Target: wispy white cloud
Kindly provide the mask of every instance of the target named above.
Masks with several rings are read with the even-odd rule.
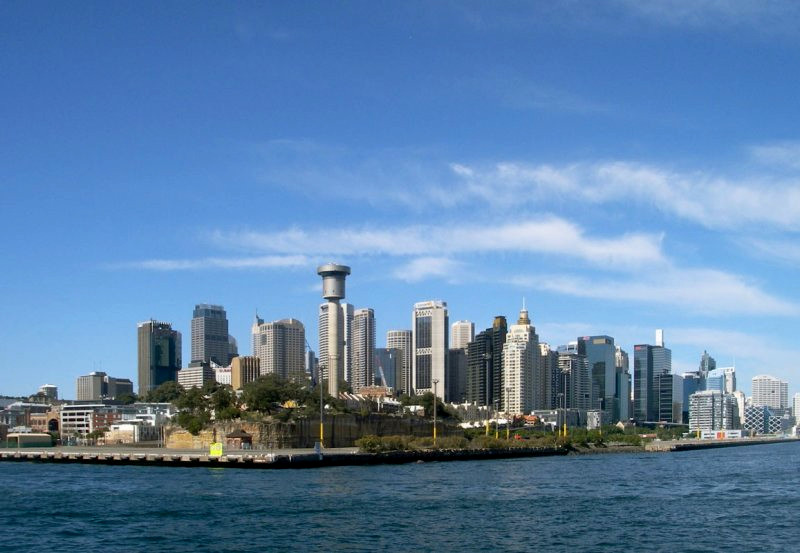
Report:
[[[601,276],[593,278],[571,275],[554,275],[518,276],[509,280],[509,284],[584,298],[667,305],[693,314],[719,316],[737,314],[795,316],[800,314],[800,306],[784,299],[771,295],[739,276],[711,269],[683,269],[675,267],[662,267],[659,271],[641,272],[622,279],[609,279]]]
[[[452,282],[456,280],[455,278],[463,264],[452,259],[441,257],[419,257],[411,260],[398,268],[394,271],[394,275],[397,279],[409,282],[416,282],[433,277],[446,279]]]
[[[778,178],[761,175],[749,179],[733,180],[707,172],[680,172],[657,166],[633,162],[612,161],[591,163],[578,163],[560,166],[505,162],[483,167],[455,164],[450,168],[465,184],[465,194],[502,207],[525,201],[533,203],[554,197],[568,197],[595,204],[628,201],[643,204],[710,228],[734,229],[745,225],[766,224],[779,229],[800,230],[800,178]]]
[[[781,261],[793,265],[800,265],[800,244],[795,236],[794,237],[789,239],[771,239],[749,238],[743,239],[742,242],[746,247],[758,254],[769,259]]]
[[[288,255],[284,256],[264,256],[231,258],[211,257],[199,259],[154,259],[113,264],[108,266],[113,269],[135,269],[161,271],[173,271],[215,269],[242,269],[299,267],[308,265],[311,261],[303,255]]]
[[[789,0],[652,0],[644,2],[635,0],[616,0],[616,3],[635,16],[664,25],[694,28],[749,28],[761,33],[794,32],[797,21],[800,16],[800,8],[797,3]]]
[[[754,159],[764,164],[774,167],[785,167],[792,170],[800,170],[800,142],[794,141],[786,141],[752,146],[749,150]]]
[[[780,230],[800,230],[800,147],[800,142],[784,142],[751,146],[748,151],[750,163],[737,169],[736,176],[710,169],[678,170],[670,166],[627,160],[583,160],[558,164],[521,161],[474,162],[464,161],[443,162],[429,152],[399,151],[353,152],[305,141],[275,140],[259,147],[263,163],[260,175],[266,182],[314,197],[340,198],[362,205],[382,206],[393,205],[413,213],[471,208],[506,212],[510,209],[544,211],[555,201],[600,205],[634,203],[711,229],[736,230],[744,226],[767,226]]]
[[[256,232],[217,232],[212,236],[215,243],[227,247],[281,253],[300,253],[311,256],[378,255],[436,257],[469,253],[515,252],[551,254],[566,258],[614,268],[659,264],[664,262],[661,246],[662,236],[637,233],[607,238],[588,236],[582,228],[573,223],[548,214],[538,219],[500,225],[458,224],[420,225],[392,228],[328,229],[306,230],[295,228],[284,231],[268,233]]]

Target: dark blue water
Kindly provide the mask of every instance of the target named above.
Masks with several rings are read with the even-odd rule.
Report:
[[[783,444],[667,454],[617,454],[572,457],[275,471],[230,469],[130,467],[17,463],[0,463],[0,528],[7,551],[153,552],[170,551],[264,552],[269,551],[481,551],[797,551],[800,544],[796,515],[800,510],[800,443]]]

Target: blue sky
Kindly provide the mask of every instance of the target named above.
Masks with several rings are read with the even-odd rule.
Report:
[[[664,328],[676,372],[695,369],[705,348],[724,366],[736,363],[740,387],[749,393],[751,376],[767,373],[790,381],[790,393],[800,389],[800,352],[795,335],[800,315],[800,136],[800,8],[789,1],[600,2],[466,2],[172,3],[138,2],[62,4],[7,2],[0,6],[0,169],[2,236],[0,394],[29,394],[45,383],[58,384],[63,397],[75,397],[75,377],[93,370],[136,379],[136,323],[152,317],[170,322],[184,333],[184,359],[188,361],[189,325],[194,303],[222,303],[243,353],[249,353],[249,329],[255,309],[265,320],[294,317],[305,323],[310,344],[317,348],[316,313],[321,300],[316,265],[331,259],[351,265],[347,301],[375,309],[380,346],[388,329],[410,327],[412,303],[434,298],[448,301],[451,321],[470,318],[481,330],[499,313],[515,319],[524,295],[541,339],[555,346],[588,334],[610,334],[630,353],[634,343],[653,343],[655,328]]]

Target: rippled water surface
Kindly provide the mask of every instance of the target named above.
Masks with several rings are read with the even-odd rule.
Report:
[[[168,551],[426,551],[797,551],[799,546],[796,516],[800,509],[800,442],[669,454],[619,454],[487,461],[272,471],[261,470],[0,463],[0,526],[7,551],[155,552]]]

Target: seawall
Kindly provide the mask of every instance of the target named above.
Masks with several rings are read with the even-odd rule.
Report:
[[[256,469],[316,468],[334,466],[397,464],[421,462],[441,462],[465,460],[477,460],[551,456],[569,454],[565,448],[550,447],[546,448],[521,448],[466,450],[425,450],[378,453],[345,452],[327,453],[306,452],[298,453],[274,453],[254,454],[243,452],[215,457],[199,453],[174,453],[164,450],[158,453],[144,453],[132,451],[110,450],[106,452],[88,451],[72,451],[68,452],[45,450],[0,451],[0,461],[76,464],[157,466],[188,467],[220,467]]]

